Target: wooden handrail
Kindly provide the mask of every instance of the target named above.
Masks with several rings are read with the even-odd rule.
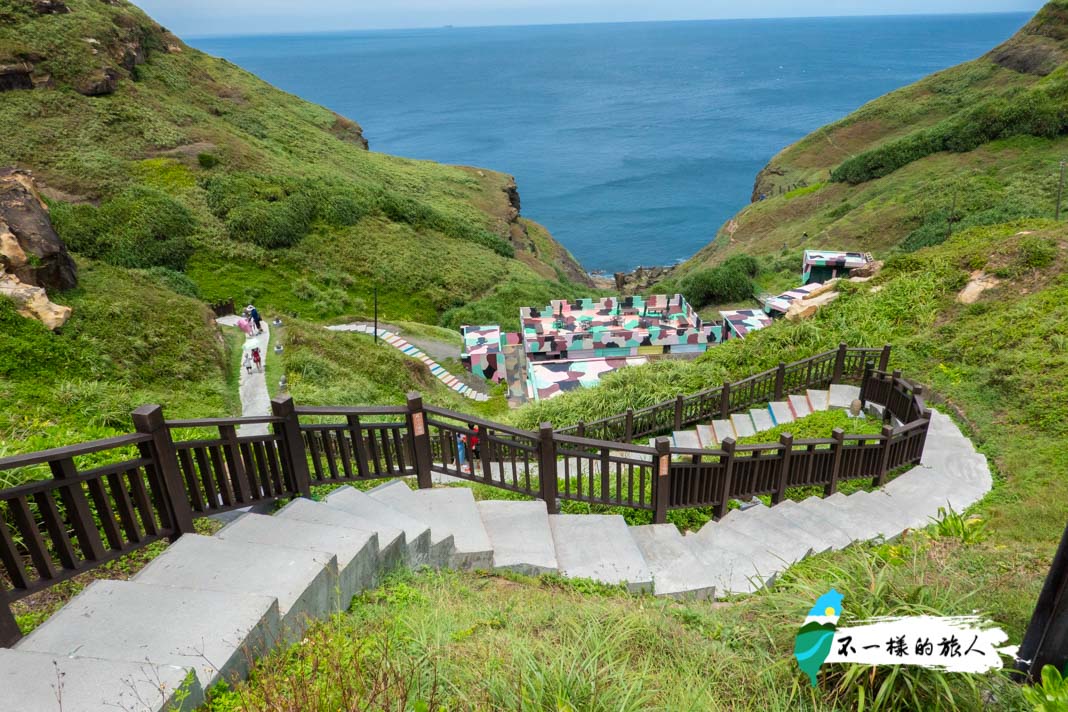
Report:
[[[152,437],[142,434],[128,434],[74,445],[64,446],[36,452],[0,458],[0,471],[46,463],[57,460],[81,456],[112,449],[137,445],[148,441]]]

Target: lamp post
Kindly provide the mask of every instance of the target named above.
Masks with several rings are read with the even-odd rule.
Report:
[[[377,347],[378,341],[378,288],[376,283],[373,290],[374,298],[374,342]]]
[[[1059,164],[1060,168],[1060,173],[1059,184],[1056,207],[1055,220],[1059,221],[1060,217],[1064,184],[1066,163],[1068,163],[1068,161],[1062,159]]]

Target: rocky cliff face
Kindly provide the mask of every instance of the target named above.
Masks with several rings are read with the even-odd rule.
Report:
[[[61,326],[70,317],[70,309],[52,304],[47,297],[46,289],[66,290],[77,286],[76,267],[65,246],[52,227],[47,206],[38,192],[29,173],[10,168],[0,170],[0,294],[14,300],[23,315],[38,319],[52,330]]]

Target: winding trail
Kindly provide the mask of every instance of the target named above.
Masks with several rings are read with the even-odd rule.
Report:
[[[270,332],[267,320],[263,319],[263,333],[246,339],[242,348],[247,351],[258,346],[262,355],[263,366],[258,372],[255,368],[250,375],[242,366],[240,370],[239,391],[243,417],[271,415],[270,396],[267,387],[265,372],[270,338]],[[268,424],[250,424],[239,426],[237,436],[254,436],[267,434],[269,429]],[[217,318],[217,323],[236,328],[239,316],[232,315]]]

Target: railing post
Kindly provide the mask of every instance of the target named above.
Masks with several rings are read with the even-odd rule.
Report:
[[[655,442],[656,455],[654,457],[653,470],[654,474],[653,481],[653,490],[654,524],[661,524],[666,522],[671,489],[671,456],[670,452],[671,440],[666,437],[658,437]]]
[[[862,409],[866,408],[868,399],[869,385],[874,365],[871,360],[865,361],[864,370],[861,383],[860,398],[862,405]]]
[[[888,344],[883,346],[878,365],[878,370],[885,372],[888,367],[891,351],[891,346]]]
[[[730,413],[730,392],[731,386],[730,382],[725,382],[722,387],[721,392],[721,399],[720,410],[721,418],[726,419]]]
[[[780,435],[780,443],[783,448],[783,453],[777,488],[772,497],[772,504],[780,504],[785,498],[786,492],[788,485],[788,479],[793,446],[793,435],[789,433],[784,433]]]
[[[137,432],[151,435],[152,439],[147,445],[150,457],[160,478],[161,490],[167,501],[176,538],[182,534],[194,532],[192,507],[179,468],[176,450],[169,430],[166,425],[161,405],[143,405],[132,412],[133,423]]]
[[[625,433],[624,442],[629,442],[633,440],[633,408],[628,408],[625,413]]]
[[[783,397],[784,393],[786,366],[785,362],[779,362],[776,372],[774,398],[777,401],[781,401]]]
[[[875,487],[879,487],[885,484],[889,463],[889,459],[891,451],[893,428],[887,425],[882,428],[883,440],[878,469],[876,476],[871,484]]]
[[[311,499],[311,480],[308,465],[308,461],[293,398],[287,395],[277,397],[271,401],[272,414],[276,417],[283,418],[282,422],[275,424],[275,432],[281,437],[291,480],[290,484],[293,488],[294,494]]]
[[[586,435],[586,430],[585,432],[586,425],[584,421],[580,420],[577,425],[577,437],[584,438]]]
[[[683,426],[683,416],[685,404],[685,397],[680,394],[676,396],[674,411],[674,430],[681,430]]]
[[[732,437],[726,437],[721,443],[721,448],[726,454],[726,461],[724,469],[723,481],[720,500],[715,510],[715,519],[722,519],[727,513],[729,499],[732,483],[732,475],[736,442]]]
[[[843,376],[846,358],[847,357],[848,345],[844,342],[840,342],[836,355],[832,377],[832,383],[840,383]]]
[[[229,469],[231,479],[235,488],[235,495],[242,504],[258,500],[263,495],[262,487],[255,477],[250,481],[246,473],[245,466],[234,425],[220,425],[218,429],[223,443],[224,458]]]
[[[842,428],[835,428],[832,432],[832,437],[835,441],[832,447],[833,453],[833,463],[831,471],[831,478],[825,489],[825,498],[837,493],[844,442],[845,433]]]
[[[416,392],[409,392],[407,398],[408,412],[406,416],[408,429],[412,439],[415,465],[418,485],[419,489],[429,489],[433,487],[431,472],[431,464],[432,456],[428,429],[421,395]]]
[[[555,514],[559,512],[557,497],[558,485],[556,467],[556,446],[553,427],[551,423],[545,422],[540,425],[539,436],[539,475],[540,497],[545,503],[549,514]]]
[[[12,648],[22,637],[21,631],[13,614],[10,609],[10,605],[5,602],[0,602],[0,648]]]

